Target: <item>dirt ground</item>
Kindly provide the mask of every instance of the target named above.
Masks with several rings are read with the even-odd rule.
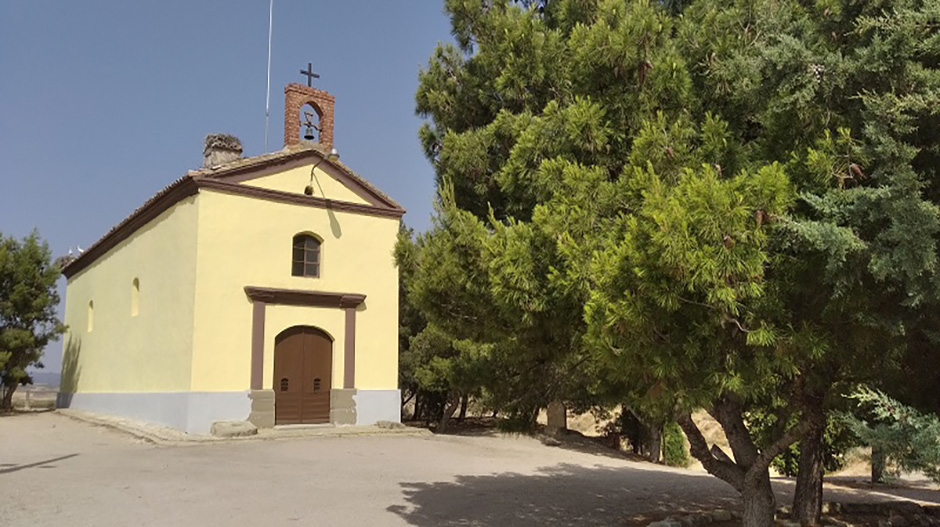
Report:
[[[74,421],[52,412],[0,417],[0,526],[247,526],[268,525],[469,526],[638,525],[679,512],[739,505],[734,489],[705,474],[631,461],[611,452],[571,447],[549,447],[532,438],[484,435],[417,437],[330,437],[185,446],[155,446],[108,429]],[[889,494],[861,489],[827,489],[827,499],[864,500],[892,499]],[[779,503],[787,503],[793,485],[790,481],[776,480]],[[940,504],[940,491],[926,491],[917,498]]]

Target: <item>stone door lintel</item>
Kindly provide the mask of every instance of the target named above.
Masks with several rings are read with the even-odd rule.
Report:
[[[340,308],[345,310],[344,366],[343,389],[354,389],[355,380],[355,333],[357,308],[366,298],[364,294],[283,289],[246,286],[244,291],[252,301],[251,373],[250,390],[261,390],[263,385],[263,369],[265,312],[267,304],[293,305]]]

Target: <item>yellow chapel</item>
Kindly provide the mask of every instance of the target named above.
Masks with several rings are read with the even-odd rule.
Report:
[[[261,428],[288,424],[321,423],[369,425],[381,421],[400,421],[400,394],[398,387],[398,275],[393,253],[403,208],[339,161],[333,146],[334,96],[316,88],[291,83],[285,89],[284,148],[277,152],[242,159],[240,142],[230,135],[207,136],[202,169],[190,171],[161,190],[65,267],[67,281],[62,379],[57,406],[141,420],[203,435],[214,422],[247,420]]]

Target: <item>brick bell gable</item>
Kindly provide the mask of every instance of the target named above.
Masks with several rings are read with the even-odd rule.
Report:
[[[300,112],[305,104],[310,104],[319,116],[319,144],[328,152],[334,147],[334,139],[333,135],[335,96],[323,90],[298,84],[287,84],[285,90],[284,146],[291,146],[302,142],[300,135],[301,117]]]

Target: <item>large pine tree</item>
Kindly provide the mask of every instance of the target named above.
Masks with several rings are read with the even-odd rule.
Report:
[[[799,439],[803,448],[796,509],[803,524],[817,522],[821,495],[821,434],[828,414],[858,382],[896,390],[890,379],[917,376],[912,357],[936,356],[937,250],[939,187],[935,178],[938,70],[940,5],[933,2],[822,1],[696,1],[670,4],[616,0],[555,0],[519,5],[504,1],[450,0],[447,4],[458,46],[440,45],[421,77],[416,109],[429,120],[420,135],[437,173],[441,199],[436,225],[419,242],[418,264],[409,293],[425,314],[456,337],[489,343],[509,374],[498,383],[507,402],[534,393],[524,406],[543,405],[554,397],[628,401],[652,413],[676,415],[704,467],[743,493],[746,525],[770,526],[775,504],[767,469],[771,459]],[[728,435],[733,457],[706,443],[689,415],[699,406],[709,410]],[[775,425],[754,439],[747,413],[754,408],[773,411]]]

